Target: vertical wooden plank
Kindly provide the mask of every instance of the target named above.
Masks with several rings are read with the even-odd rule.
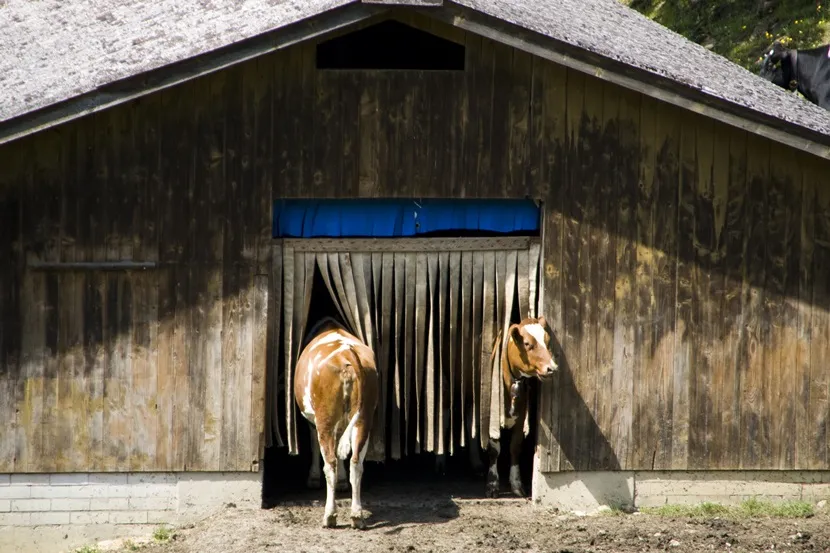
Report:
[[[803,293],[812,306],[809,324],[811,340],[809,350],[804,354],[810,368],[809,409],[807,427],[811,437],[808,460],[810,468],[824,469],[827,465],[829,443],[828,436],[828,392],[830,388],[830,375],[820,360],[827,359],[830,352],[830,318],[827,313],[830,306],[830,192],[825,183],[826,171],[822,165],[813,161],[805,164],[804,201],[804,216],[802,220],[806,227],[803,234],[812,234],[812,263],[804,265],[802,269],[811,275],[811,279],[804,279]],[[809,239],[802,244],[810,244]]]
[[[802,192],[800,167],[793,155],[780,159],[771,159],[770,164],[770,177],[767,200],[768,214],[767,303],[771,337],[769,352],[772,359],[766,366],[770,404],[770,469],[795,469],[796,433],[796,403],[809,402],[809,398],[796,394],[797,364],[797,353],[800,347],[798,332],[798,279],[800,250],[801,196]]]
[[[676,314],[675,298],[677,283],[677,220],[679,164],[680,122],[678,111],[663,103],[658,103],[657,107],[656,140],[657,154],[656,158],[654,196],[655,211],[654,222],[654,271],[652,281],[654,291],[655,311],[658,315],[654,323],[655,351],[654,355],[656,387],[656,418],[659,422],[654,467],[669,470],[672,465],[672,444],[673,396]]]
[[[158,340],[158,355],[156,389],[156,412],[157,416],[156,461],[154,468],[158,470],[174,470],[172,442],[173,410],[173,341],[174,315],[176,307],[175,287],[176,271],[171,267],[160,272],[157,278],[158,286],[158,312],[156,329]]]
[[[732,375],[730,380],[724,384],[722,407],[723,442],[729,446],[723,447],[720,463],[722,468],[739,466],[740,452],[738,446],[741,430],[741,381],[744,369],[741,363],[741,351],[746,338],[742,300],[743,276],[746,270],[746,260],[747,234],[745,229],[747,182],[746,178],[747,162],[746,132],[731,129],[728,135],[729,167],[724,234],[720,242],[723,257],[724,289],[722,308],[723,312],[723,325],[727,333],[723,346],[722,370]]]
[[[696,184],[696,142],[695,119],[691,114],[682,113],[680,125],[680,177],[678,181],[678,205],[677,228],[678,265],[677,270],[675,347],[672,415],[672,469],[686,469],[689,465],[690,416],[690,386],[694,364],[693,338],[696,327],[692,308],[695,267],[694,233],[695,225],[694,192]]]
[[[740,467],[744,469],[757,469],[768,464],[770,439],[769,430],[769,415],[764,391],[767,335],[763,307],[766,300],[767,216],[766,198],[769,175],[769,143],[765,140],[749,134],[747,144],[748,155],[747,170],[748,187],[746,224],[745,231],[748,235],[747,266],[745,276],[743,308],[747,335],[747,342],[743,349],[741,362],[746,374],[742,380],[742,401],[741,426],[743,430],[739,444],[741,452]]]
[[[379,181],[379,147],[381,131],[378,78],[376,74],[372,74],[365,80],[365,84],[360,91],[360,103],[358,124],[360,131],[360,141],[358,147],[358,167],[359,175],[357,196],[368,198],[376,197],[378,193]]]
[[[82,410],[81,395],[77,393],[76,352],[80,345],[78,320],[75,315],[80,312],[77,298],[75,273],[58,275],[57,334],[57,347],[58,363],[56,441],[56,469],[60,471],[77,470],[78,448],[77,438],[81,435],[75,430],[85,422],[80,417]],[[76,199],[78,194],[77,175],[75,171],[78,162],[77,141],[77,127],[65,127],[62,132],[61,155],[62,186],[60,193],[60,247],[59,258],[60,262],[75,261],[75,249],[78,225]],[[6,260],[11,261],[11,251]],[[4,250],[0,244],[0,256]]]
[[[222,408],[223,354],[223,301],[224,272],[223,268],[225,227],[227,220],[225,213],[226,182],[225,175],[228,168],[226,164],[225,132],[226,126],[224,96],[227,73],[219,72],[211,76],[207,84],[206,108],[199,118],[197,179],[198,185],[206,189],[208,203],[206,220],[198,235],[206,241],[204,263],[200,270],[205,271],[204,288],[202,299],[204,312],[202,340],[204,344],[203,362],[204,394],[204,411],[202,415],[201,456],[204,467],[208,469],[219,469],[222,465],[222,433],[224,412]]]
[[[596,267],[593,279],[597,305],[596,380],[595,418],[599,433],[594,439],[591,464],[595,469],[612,470],[619,468],[618,460],[612,458],[612,449],[603,445],[612,428],[611,407],[615,395],[613,387],[614,347],[614,314],[616,258],[616,191],[613,179],[602,177],[595,188],[597,221],[594,225],[594,238]],[[597,129],[601,147],[601,159],[598,169],[602,175],[616,175],[617,123],[619,115],[619,99],[617,87],[604,83],[601,87],[602,99],[602,116]]]
[[[475,59],[471,56],[471,63],[475,63],[471,77],[475,81],[471,89],[475,91],[473,95],[475,100],[471,104],[471,112],[476,114],[477,124],[471,128],[469,144],[474,148],[469,154],[469,164],[475,162],[475,170],[471,172],[472,178],[467,190],[467,197],[481,197],[487,195],[491,190],[493,194],[501,194],[500,178],[494,168],[493,152],[499,152],[496,148],[501,137],[497,137],[493,126],[495,121],[494,108],[495,86],[494,76],[495,68],[495,53],[496,43],[488,39],[481,39],[480,50],[476,42],[472,53],[476,55]],[[482,183],[491,183],[487,188]]]
[[[509,158],[509,177],[507,181],[509,185],[510,197],[526,197],[530,192],[529,174],[530,144],[530,104],[532,80],[532,67],[533,59],[532,55],[516,48],[511,50],[513,56],[511,74],[508,80],[511,86],[508,104],[509,114],[509,147],[507,151]]]
[[[237,470],[254,470],[258,461],[258,435],[255,441],[251,435],[254,431],[252,414],[253,406],[252,399],[254,395],[254,358],[253,360],[256,328],[256,314],[254,310],[257,301],[256,294],[254,271],[251,265],[245,264],[238,267],[240,288],[239,293],[239,338],[238,342],[240,370],[237,374],[236,388],[238,416],[237,425],[237,447],[235,453],[236,457],[234,465]]]
[[[562,66],[533,58],[533,94],[531,118],[534,131],[534,145],[531,150],[531,171],[537,170],[539,175],[538,194],[545,200],[543,217],[544,237],[541,252],[544,264],[544,303],[537,314],[545,315],[553,332],[552,349],[561,367],[566,360],[562,347],[565,332],[563,282],[564,200],[567,187],[567,158],[568,152],[566,111],[568,70]],[[539,443],[541,470],[545,472],[559,471],[560,465],[560,398],[563,367],[555,382],[541,386]]]
[[[706,466],[713,469],[729,467],[724,462],[724,458],[733,446],[727,439],[733,416],[735,366],[726,360],[732,358],[729,351],[730,339],[734,333],[730,325],[732,321],[726,307],[729,269],[726,253],[728,243],[727,220],[729,205],[730,156],[730,128],[716,125],[714,129],[713,146],[714,150],[712,172],[711,222],[713,228],[709,268],[709,310],[711,321],[711,369],[712,392],[710,402],[712,406],[712,420],[707,434],[710,438]]]
[[[170,283],[175,281],[172,266],[163,267],[152,276],[151,312],[154,316],[149,331],[154,350],[152,354],[155,368],[155,386],[150,390],[155,400],[153,404],[156,432],[154,460],[151,467],[155,470],[173,470],[172,450],[173,382],[172,340],[173,318],[175,310],[175,297]],[[155,261],[170,261],[167,250],[175,211],[171,197],[173,190],[168,186],[173,179],[167,173],[168,157],[163,154],[174,147],[167,120],[161,120],[161,114],[172,108],[170,94],[164,93],[153,98],[153,112],[143,120],[147,125],[145,137],[148,170],[147,211],[151,215],[146,218],[144,230]]]
[[[633,467],[651,469],[655,458],[660,421],[657,420],[653,402],[656,391],[657,367],[651,353],[655,350],[654,321],[658,315],[655,311],[655,301],[653,284],[654,262],[653,251],[655,239],[654,219],[656,211],[655,198],[655,172],[657,160],[656,130],[657,118],[656,101],[643,96],[640,111],[640,150],[641,154],[640,175],[640,187],[636,212],[635,311],[638,323],[635,327],[634,343],[635,359],[635,396],[637,400],[634,411]]]
[[[266,398],[266,385],[268,361],[267,349],[270,338],[268,321],[270,314],[269,309],[271,305],[269,298],[269,274],[255,274],[253,278],[254,282],[252,292],[252,334],[253,338],[252,351],[251,407],[250,440],[248,452],[252,470],[257,470],[260,461],[264,458]]]
[[[713,405],[713,384],[712,380],[714,335],[711,291],[711,263],[714,233],[713,211],[712,207],[713,187],[712,177],[714,149],[714,136],[713,121],[701,118],[696,124],[697,185],[694,192],[694,221],[695,269],[693,283],[693,316],[696,323],[692,332],[695,342],[693,346],[694,369],[690,389],[690,411],[695,415],[690,418],[689,448],[690,452],[690,468],[699,469],[707,468],[712,445]]]

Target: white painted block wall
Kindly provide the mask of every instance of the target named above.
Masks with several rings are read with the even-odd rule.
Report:
[[[235,473],[116,473],[28,474],[0,474],[0,526],[31,526],[113,524],[140,524],[179,523],[199,518],[232,502],[237,508],[259,508],[261,503],[261,474],[252,472]]]

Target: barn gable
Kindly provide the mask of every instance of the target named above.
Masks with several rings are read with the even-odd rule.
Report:
[[[828,374],[819,362],[830,348],[830,248],[830,197],[827,193],[823,112],[804,125],[763,119],[772,115],[729,107],[723,96],[712,105],[680,83],[664,88],[644,85],[643,68],[611,64],[588,44],[581,55],[554,24],[534,32],[523,4],[445,3],[441,6],[393,8],[368,2],[337,5],[213,54],[177,60],[181,65],[135,74],[60,106],[5,119],[0,171],[0,260],[0,344],[0,420],[12,420],[12,431],[0,435],[0,473],[128,475],[262,472],[264,487],[294,481],[306,462],[302,427],[292,435],[286,367],[300,342],[285,329],[303,329],[305,313],[322,266],[341,279],[355,266],[362,273],[361,315],[402,295],[403,312],[394,311],[404,349],[423,356],[386,369],[385,429],[376,458],[407,457],[460,437],[457,428],[440,435],[442,377],[452,364],[439,356],[459,354],[482,365],[489,352],[470,324],[450,326],[452,314],[480,325],[505,315],[504,297],[517,298],[523,312],[535,305],[550,321],[562,377],[540,388],[528,453],[536,464],[534,498],[553,473],[766,469],[795,471],[827,468]],[[275,237],[280,204],[354,200],[398,205],[426,198],[451,204],[462,199],[512,200],[540,211],[542,220],[529,236],[474,240],[452,249],[459,236],[377,248],[376,239],[337,242]],[[464,50],[464,69],[320,68],[317,48],[389,20]],[[478,444],[486,441],[499,416],[481,396],[499,391],[484,368],[474,385],[478,410],[457,425],[476,421]],[[786,95],[779,98],[795,120],[813,109]],[[447,324],[428,350],[406,342]],[[780,93],[746,74],[760,96]],[[289,478],[263,470],[276,457]],[[438,304],[434,321],[413,305]],[[407,396],[405,381],[432,394]],[[415,285],[395,288],[397,270]],[[278,438],[299,451],[300,458],[287,455]],[[430,421],[421,406],[427,397],[435,410]]]

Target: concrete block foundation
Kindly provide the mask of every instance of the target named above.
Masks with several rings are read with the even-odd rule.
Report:
[[[693,505],[705,502],[734,505],[752,497],[772,501],[800,500],[815,503],[822,500],[830,500],[830,471],[613,471],[542,473],[535,471],[532,487],[533,502],[536,507],[558,509],[562,511],[589,514],[603,507],[639,508],[675,504]]]
[[[262,474],[257,472],[193,472],[171,473],[82,473],[60,474],[0,474],[0,551],[12,553],[46,553],[69,550],[80,545],[111,538],[146,534],[161,524],[181,524],[198,520],[229,504],[241,509],[258,509],[261,504]]]

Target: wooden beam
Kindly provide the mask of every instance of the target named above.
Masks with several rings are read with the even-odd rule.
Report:
[[[326,13],[316,18],[298,22],[225,47],[142,73],[109,83],[92,91],[0,123],[0,144],[8,142],[141,97],[182,83],[320,36],[360,22],[383,13],[389,9],[381,6],[363,5],[353,5]]]
[[[760,113],[694,89],[665,77],[629,66],[566,43],[457,5],[448,6],[437,12],[423,11],[428,15],[467,31],[518,49],[553,62],[700,114],[763,137],[826,159],[830,159],[830,136],[796,125],[782,119]]]
[[[154,269],[159,265],[155,262],[112,261],[114,262],[31,262],[27,264],[27,267],[34,270],[42,270],[46,271],[53,270],[68,270],[72,271],[91,270],[109,271],[128,270],[141,270]]]
[[[519,237],[463,238],[402,238],[380,239],[341,239],[337,238],[283,239],[283,246],[297,251],[310,252],[414,252],[418,253],[435,252],[470,251],[492,251],[528,249],[531,243],[539,244],[539,237]]]

